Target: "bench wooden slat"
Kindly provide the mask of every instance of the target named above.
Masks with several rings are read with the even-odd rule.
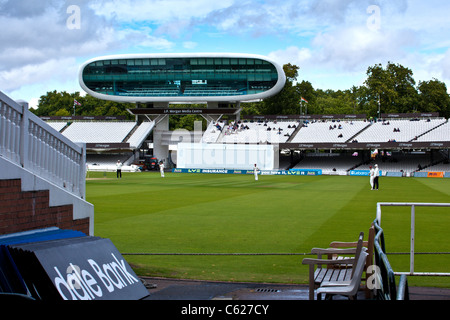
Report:
[[[314,301],[314,289],[320,286],[322,282],[342,282],[351,280],[354,272],[355,262],[359,257],[362,250],[362,247],[364,232],[361,232],[359,236],[356,249],[353,252],[355,256],[351,259],[347,259],[343,258],[338,260],[334,259],[321,259],[322,254],[337,254],[345,252],[349,253],[352,251],[345,251],[337,249],[313,249],[312,251],[318,255],[318,259],[314,259],[304,258],[302,264],[309,264],[309,298]],[[317,268],[313,269],[316,264]]]

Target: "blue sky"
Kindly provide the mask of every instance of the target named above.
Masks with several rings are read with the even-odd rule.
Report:
[[[450,1],[442,0],[247,0],[223,0],[219,1],[201,0],[49,0],[0,0],[0,90],[16,100],[23,99],[35,106],[40,96],[51,90],[72,92],[81,91],[77,78],[79,66],[86,60],[99,56],[121,53],[221,52],[252,53],[268,56],[282,64],[291,63],[300,66],[298,82],[304,80],[311,82],[314,88],[342,90],[361,85],[366,78],[367,68],[378,63],[399,63],[413,71],[416,82],[437,79],[446,83],[450,89],[450,23],[448,17]]]

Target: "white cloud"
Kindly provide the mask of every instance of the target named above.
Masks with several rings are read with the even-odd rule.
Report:
[[[324,34],[320,33],[313,39],[312,46],[316,53],[315,58],[316,62],[325,65],[341,68],[344,70],[353,71],[363,66],[378,63],[384,63],[388,61],[394,61],[402,58],[406,55],[409,48],[418,45],[414,33],[407,30],[403,30],[396,32],[375,32],[368,29],[359,27],[360,28],[347,28]]]
[[[145,21],[160,24],[175,20],[203,17],[212,11],[227,7],[234,2],[230,0],[215,1],[205,0],[190,1],[180,0],[132,0],[112,0],[108,1],[97,1],[90,5],[98,16],[110,17],[113,16],[119,21]]]
[[[29,108],[31,108],[36,109],[39,103],[39,98],[31,98],[29,102],[28,100]]]
[[[331,88],[339,81],[347,87],[353,78],[356,86],[365,75],[368,66],[389,61],[402,64],[412,69],[419,79],[428,80],[434,77],[450,81],[450,39],[447,34],[449,24],[447,14],[450,9],[450,2],[442,0],[417,1],[413,0],[227,0],[218,1],[202,0],[189,1],[181,0],[76,0],[43,0],[38,2],[18,0],[0,0],[0,89],[22,95],[27,91],[45,90],[51,84],[55,89],[76,88],[77,69],[80,63],[94,56],[123,52],[161,51],[165,52],[180,49],[195,50],[212,48],[232,52],[237,48],[242,51],[267,54],[281,63],[292,63],[299,66],[302,79],[314,81],[324,89]],[[65,9],[73,3],[81,8],[81,29],[69,30],[65,23],[69,16]],[[366,25],[371,15],[366,10],[371,4],[380,7],[380,30],[374,33]]]
[[[352,72],[376,63],[383,63],[402,59],[408,55],[408,49],[417,45],[417,40],[413,32],[406,30],[391,32],[374,32],[365,27],[358,27],[348,27],[338,28],[329,32],[321,32],[315,35],[311,40],[308,48],[299,48],[295,46],[271,52],[269,56],[276,57],[286,62],[310,65],[316,67],[329,68],[344,71],[348,71]]]
[[[183,42],[183,47],[186,49],[193,49],[197,47],[198,45],[198,43],[196,42],[190,41],[187,41]]]
[[[22,6],[8,4],[8,10],[0,11],[0,44],[0,90],[11,91],[17,90],[21,87],[55,79],[72,79],[77,79],[79,62],[78,58],[95,56],[126,49],[130,46],[160,50],[170,50],[176,45],[163,37],[153,36],[151,28],[141,27],[137,29],[117,29],[116,23],[94,15],[92,10],[85,6],[80,7],[81,21],[80,29],[73,30],[67,27],[66,22],[70,15],[66,10],[68,5],[63,1],[49,1],[33,10],[24,10]]]
[[[445,54],[441,61],[440,60],[440,65],[443,67],[439,68],[442,70],[442,76],[443,76],[445,80],[450,81],[450,48]],[[449,88],[450,90],[450,85]]]
[[[450,49],[442,54],[430,57],[425,62],[425,67],[429,76],[429,81],[433,77],[446,82],[449,90],[450,90]]]
[[[0,71],[30,64],[32,65],[67,56],[74,57],[99,52],[108,48],[115,47],[120,45],[112,35],[113,31],[112,25],[103,19],[94,17],[90,11],[83,7],[81,18],[81,28],[73,31],[67,27],[66,21],[70,16],[67,12],[63,1],[49,1],[51,6],[45,7],[45,2],[35,11],[31,10],[22,12],[22,6],[12,11],[8,2],[9,14],[8,10],[0,12],[0,41],[1,45],[0,50]],[[21,3],[25,1],[14,1]],[[14,15],[10,12],[17,13]]]
[[[78,73],[78,69],[77,64],[74,58],[63,58],[59,59],[52,59],[45,62],[37,64],[30,64],[4,71],[0,71],[0,89],[8,91],[13,91],[23,86],[31,85],[37,83],[44,83],[54,79],[63,82],[67,79],[76,78],[76,74]]]
[[[130,28],[119,30],[114,33],[114,37],[121,43],[126,44],[127,47],[149,48],[153,50],[171,50],[176,44],[168,40],[163,37],[157,37],[152,35],[152,31],[149,27],[143,26],[136,29]]]
[[[291,46],[283,50],[277,50],[268,54],[269,57],[281,64],[290,63],[299,66],[299,75],[297,79],[300,82],[304,80],[310,82],[314,88],[319,89],[345,90],[350,88],[355,85],[356,86],[362,85],[365,78],[364,76],[365,68],[352,72],[344,72],[331,64],[324,64],[317,61],[316,57],[317,53],[308,48],[300,48],[295,46]]]
[[[295,46],[291,46],[284,50],[278,50],[271,52],[267,56],[281,64],[285,64],[289,63],[297,65],[302,67],[310,63],[312,57],[312,53],[310,49],[306,48],[299,48]]]

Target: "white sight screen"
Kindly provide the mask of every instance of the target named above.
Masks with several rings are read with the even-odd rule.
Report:
[[[255,162],[260,170],[273,170],[275,167],[275,149],[273,145],[250,145],[228,144],[203,144],[179,143],[177,150],[177,168],[216,169],[227,169],[252,170]]]

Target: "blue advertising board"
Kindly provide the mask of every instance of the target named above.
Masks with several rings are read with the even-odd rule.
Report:
[[[241,170],[219,169],[197,169],[193,168],[189,169],[185,168],[175,168],[171,170],[174,173],[192,173],[215,174],[252,174],[255,172],[252,170]],[[313,176],[322,175],[322,170],[318,169],[303,169],[285,170],[281,170],[275,169],[273,170],[260,170],[260,175],[299,175],[306,176],[304,175]]]
[[[369,176],[370,172],[370,170],[352,170],[349,172],[350,176]],[[380,169],[379,173],[381,177],[382,175],[382,171]]]

